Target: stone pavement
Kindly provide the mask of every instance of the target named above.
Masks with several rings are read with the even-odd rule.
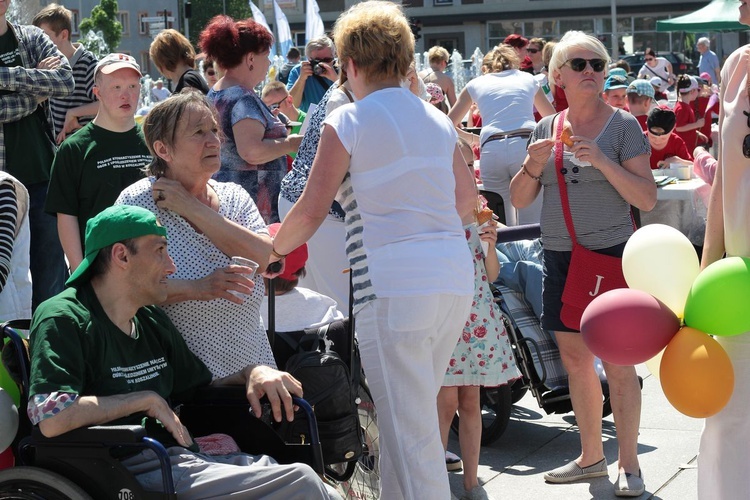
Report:
[[[557,500],[614,499],[613,484],[617,477],[617,449],[613,419],[611,415],[603,421],[604,448],[609,467],[609,478],[597,478],[569,484],[547,484],[543,478],[543,473],[577,457],[580,452],[579,437],[572,412],[564,415],[547,415],[528,392],[514,407],[508,428],[498,441],[481,449],[479,479],[489,494],[496,500]],[[650,374],[643,364],[636,369],[644,381],[642,393],[643,401],[639,442],[639,457],[647,492],[640,499],[669,500],[697,500],[697,454],[703,421],[685,416],[675,410],[665,398],[658,380]],[[453,493],[460,498],[463,493],[462,472],[449,473]],[[452,434],[449,444],[449,450],[459,453],[457,437]]]

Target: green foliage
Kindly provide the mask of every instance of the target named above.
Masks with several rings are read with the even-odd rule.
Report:
[[[101,0],[100,4],[92,8],[91,17],[83,19],[79,25],[82,40],[81,41],[89,50],[96,51],[102,50],[99,46],[89,47],[87,43],[91,44],[92,37],[87,37],[88,32],[101,32],[103,39],[107,46],[107,52],[116,50],[120,42],[122,33],[122,26],[118,19],[118,7],[117,0]]]
[[[192,16],[190,20],[190,42],[198,49],[198,41],[200,33],[203,29],[214,16],[224,13],[224,9],[226,6],[226,14],[237,20],[245,19],[251,17],[251,10],[246,0],[191,0],[192,10]],[[263,0],[252,0],[257,6],[260,1],[261,9]]]

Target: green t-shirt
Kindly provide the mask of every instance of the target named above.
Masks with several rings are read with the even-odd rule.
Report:
[[[28,186],[49,180],[50,168],[54,155],[54,145],[51,139],[43,109],[40,105],[34,113],[19,120],[3,124],[4,139],[6,150],[5,157],[6,171],[21,181],[24,185]],[[8,30],[0,39],[0,67],[13,67],[22,66],[18,43],[12,31]],[[12,91],[0,90],[0,94],[8,94]],[[6,22],[2,18],[0,22]]]
[[[181,335],[163,311],[155,306],[142,307],[134,318],[137,334],[136,338],[129,337],[113,324],[102,308],[89,282],[78,287],[70,287],[54,297],[42,303],[35,312],[30,333],[30,351],[32,355],[30,379],[30,395],[64,392],[82,395],[108,396],[148,390],[156,392],[166,399],[180,394],[187,395],[195,388],[209,384],[212,377],[208,369],[188,348]],[[141,425],[144,414],[122,418],[112,424]]]
[[[307,114],[305,111],[300,111],[296,121],[300,123],[300,125],[293,126],[290,132],[292,134],[299,134],[300,131],[303,123]],[[294,159],[297,155],[297,151],[289,154],[290,157]]]
[[[139,125],[124,133],[109,131],[90,122],[64,141],[58,150],[54,160],[45,208],[47,212],[52,214],[61,213],[78,217],[82,248],[84,241],[86,222],[105,209],[113,205],[122,190],[145,176],[141,169],[152,160]]]

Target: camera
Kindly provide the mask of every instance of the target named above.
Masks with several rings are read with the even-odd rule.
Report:
[[[326,71],[324,67],[320,66],[321,61],[314,59],[310,59],[310,64],[314,75],[319,76],[323,75]]]

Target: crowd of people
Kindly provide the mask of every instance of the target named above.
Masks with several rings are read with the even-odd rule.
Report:
[[[706,37],[698,40],[700,76],[675,75],[671,64],[649,47],[637,76],[622,60],[611,63],[608,51],[597,37],[573,30],[556,42],[512,34],[483,57],[482,74],[458,91],[448,71],[449,53],[440,46],[428,50],[428,68],[416,73],[414,37],[401,6],[382,0],[370,0],[353,5],[338,18],[331,33],[290,52],[277,80],[267,82],[273,35],[254,19],[213,18],[200,32],[201,65],[190,41],[178,31],[167,28],[155,37],[148,54],[161,74],[176,85],[171,93],[159,79],[150,93],[154,104],[140,123],[135,120],[143,75],[134,57],[116,52],[97,59],[72,37],[72,11],[54,3],[40,10],[29,27],[5,21],[8,2],[0,2],[0,101],[0,313],[4,319],[32,317],[29,418],[47,437],[94,424],[139,422],[147,416],[168,448],[180,499],[227,495],[278,498],[340,498],[335,489],[304,464],[280,465],[271,457],[239,452],[214,457],[184,428],[169,401],[203,386],[242,385],[254,414],[262,416],[260,399],[267,396],[275,421],[293,419],[292,397],[305,394],[300,382],[276,366],[263,317],[267,280],[277,283],[279,325],[296,329],[341,319],[350,298],[349,268],[362,363],[378,414],[380,497],[449,499],[448,470],[463,470],[463,499],[490,499],[477,477],[482,423],[478,388],[508,384],[521,377],[490,284],[501,270],[495,247],[498,225],[541,224],[543,246],[542,326],[554,333],[566,371],[582,447],[579,456],[543,475],[548,483],[564,483],[608,475],[602,440],[602,392],[592,353],[560,311],[574,243],[604,255],[621,256],[640,210],[649,211],[657,204],[652,169],[695,164],[698,175],[713,186],[702,266],[728,255],[750,255],[746,201],[748,48],[732,53],[723,70]],[[706,422],[699,462],[699,499],[736,498],[747,492],[747,450],[731,444],[750,432],[741,415],[750,397],[747,339],[740,336],[720,338],[735,365],[737,385],[729,406]],[[617,496],[638,497],[646,491],[638,456],[641,393],[634,367],[605,363],[618,440]],[[161,472],[152,451],[125,456],[123,463],[147,489],[158,489]],[[460,457],[447,451],[448,428],[458,410]],[[750,8],[742,2],[739,21],[750,25]],[[252,260],[260,271],[235,263],[234,256]],[[723,152],[718,163],[709,152],[718,144]],[[489,203],[497,213],[480,221]],[[153,367],[145,378],[136,367]],[[718,137],[711,128],[719,117]]]

